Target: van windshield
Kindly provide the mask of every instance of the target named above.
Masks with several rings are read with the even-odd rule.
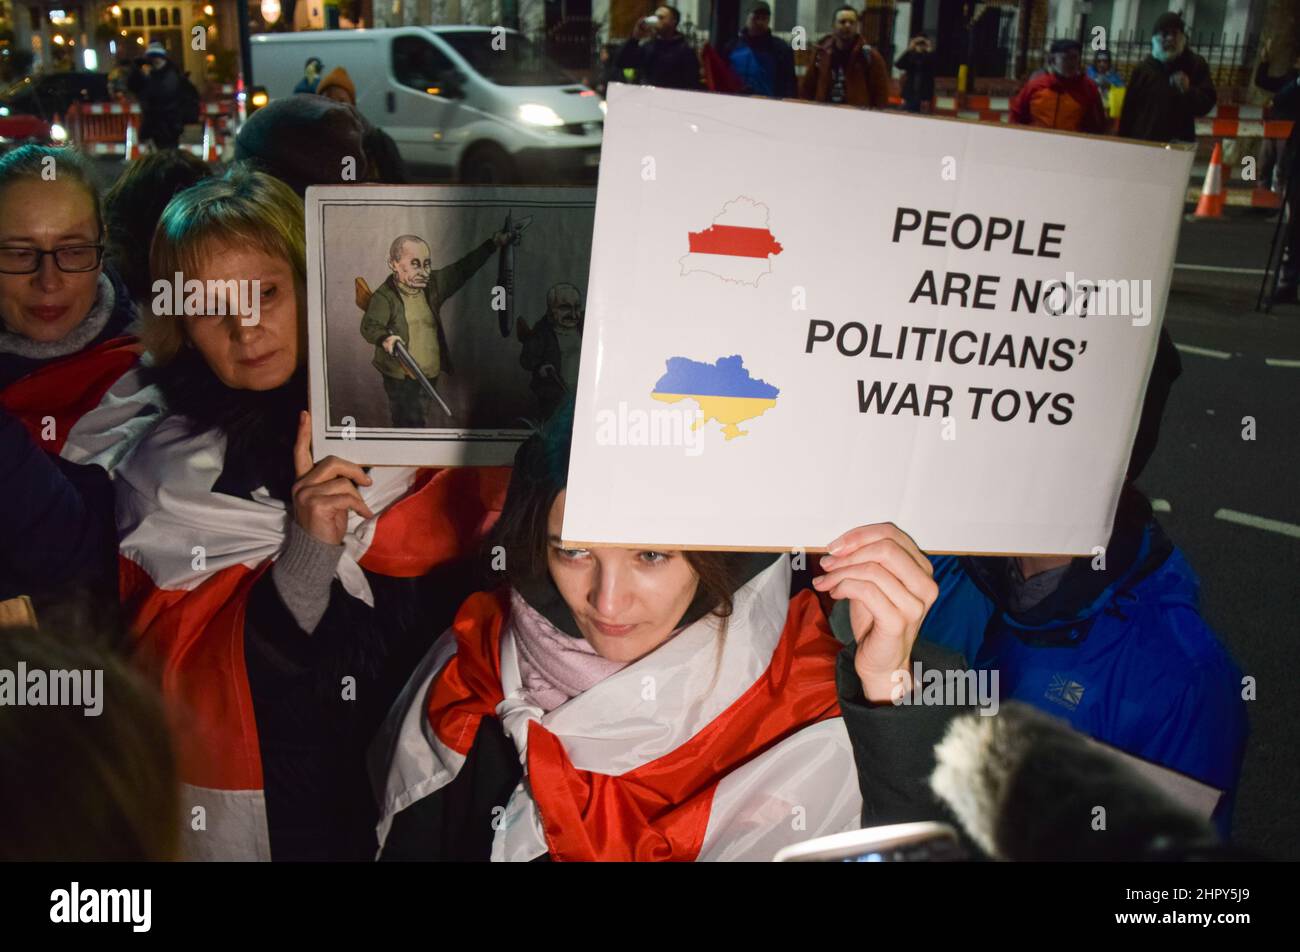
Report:
[[[494,32],[485,29],[474,31],[451,31],[438,34],[439,38],[447,43],[479,73],[493,83],[508,86],[547,86],[572,84],[574,80],[565,73],[525,36],[512,32],[501,34],[493,49]]]

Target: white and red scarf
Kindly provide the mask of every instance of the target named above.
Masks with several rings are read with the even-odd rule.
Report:
[[[717,619],[707,615],[649,654],[546,713],[532,701],[521,677],[508,591],[473,595],[415,673],[370,752],[381,813],[378,833],[382,845],[397,813],[451,783],[466,760],[483,717],[496,716],[518,750],[525,775],[503,810],[494,838],[491,859],[526,861],[547,854],[557,860],[770,860],[781,846],[858,827],[862,803],[852,751],[839,710],[833,675],[838,649],[819,604],[810,591],[789,599],[790,562],[783,557],[740,589],[721,644]]]
[[[161,413],[156,388],[144,386],[139,363],[142,347],[134,337],[122,336],[60,359],[50,361],[0,391],[0,405],[23,424],[37,445],[74,463],[100,465],[110,473],[155,422]]]
[[[289,517],[284,502],[264,494],[245,499],[212,491],[224,465],[225,438],[215,429],[193,434],[184,418],[165,417],[117,472],[117,518],[120,540],[120,580],[124,606],[142,665],[158,679],[173,722],[187,807],[183,831],[185,856],[194,859],[270,859],[257,731],[244,657],[244,612],[250,588],[283,549]],[[337,576],[347,592],[373,606],[373,598],[363,570],[395,577],[415,577],[472,553],[502,507],[509,469],[449,469],[377,468],[371,471],[373,484],[359,489],[376,518],[350,517]],[[202,806],[203,830],[190,820]]]

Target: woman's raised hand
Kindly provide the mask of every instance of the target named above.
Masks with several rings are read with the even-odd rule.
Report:
[[[313,463],[311,451],[311,416],[304,410],[300,415],[299,426],[294,451],[296,481],[292,488],[294,519],[308,534],[325,543],[336,545],[341,544],[347,527],[348,512],[353,511],[365,518],[372,518],[374,514],[361,497],[356,485],[370,485],[373,481],[360,466],[332,455]]]
[[[861,681],[865,699],[875,703],[888,701],[913,687],[908,669],[912,647],[925,617],[939,594],[930,562],[908,535],[889,522],[853,528],[829,544],[829,553],[819,561],[825,574],[813,578],[814,587],[836,599],[849,599],[853,635],[856,642],[855,669]]]

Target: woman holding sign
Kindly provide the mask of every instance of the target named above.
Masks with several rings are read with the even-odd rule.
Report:
[[[368,473],[350,460],[311,457],[305,362],[305,243],[303,205],[289,187],[265,174],[236,168],[222,178],[206,180],[175,196],[162,215],[150,252],[155,286],[184,281],[184,314],[150,314],[143,329],[170,411],[123,470],[118,495],[122,588],[139,658],[158,674],[175,720],[185,807],[184,852],[189,859],[368,859],[374,855],[373,803],[362,766],[365,744],[425,647],[428,618],[447,617],[465,589],[447,574],[476,542],[504,482],[504,471],[386,469]]]
[[[521,447],[499,529],[508,585],[470,597],[412,679],[372,750],[381,814],[382,858],[393,860],[770,860],[784,845],[859,827],[862,802],[853,749],[836,694],[837,643],[813,592],[790,598],[791,565],[786,555],[566,547],[560,542],[572,419],[562,410],[543,433]],[[846,651],[840,672],[851,692],[884,702],[903,687],[912,642],[937,592],[928,561],[905,534],[889,525],[856,528],[833,541],[815,588],[850,603],[855,646]]]

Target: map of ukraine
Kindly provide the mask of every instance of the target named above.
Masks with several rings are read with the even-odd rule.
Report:
[[[666,403],[675,403],[688,398],[696,401],[703,416],[692,425],[693,431],[711,419],[722,425],[725,439],[730,440],[748,434],[737,425],[757,417],[775,405],[780,389],[764,381],[753,378],[744,366],[740,354],[721,358],[713,364],[681,357],[671,357],[666,362],[667,371],[656,384],[650,396]]]
[[[755,285],[763,275],[771,273],[771,258],[784,250],[768,228],[769,208],[764,204],[742,196],[726,203],[710,227],[698,232],[688,232],[689,252],[679,260],[682,275],[698,272],[710,274],[725,281]]]

